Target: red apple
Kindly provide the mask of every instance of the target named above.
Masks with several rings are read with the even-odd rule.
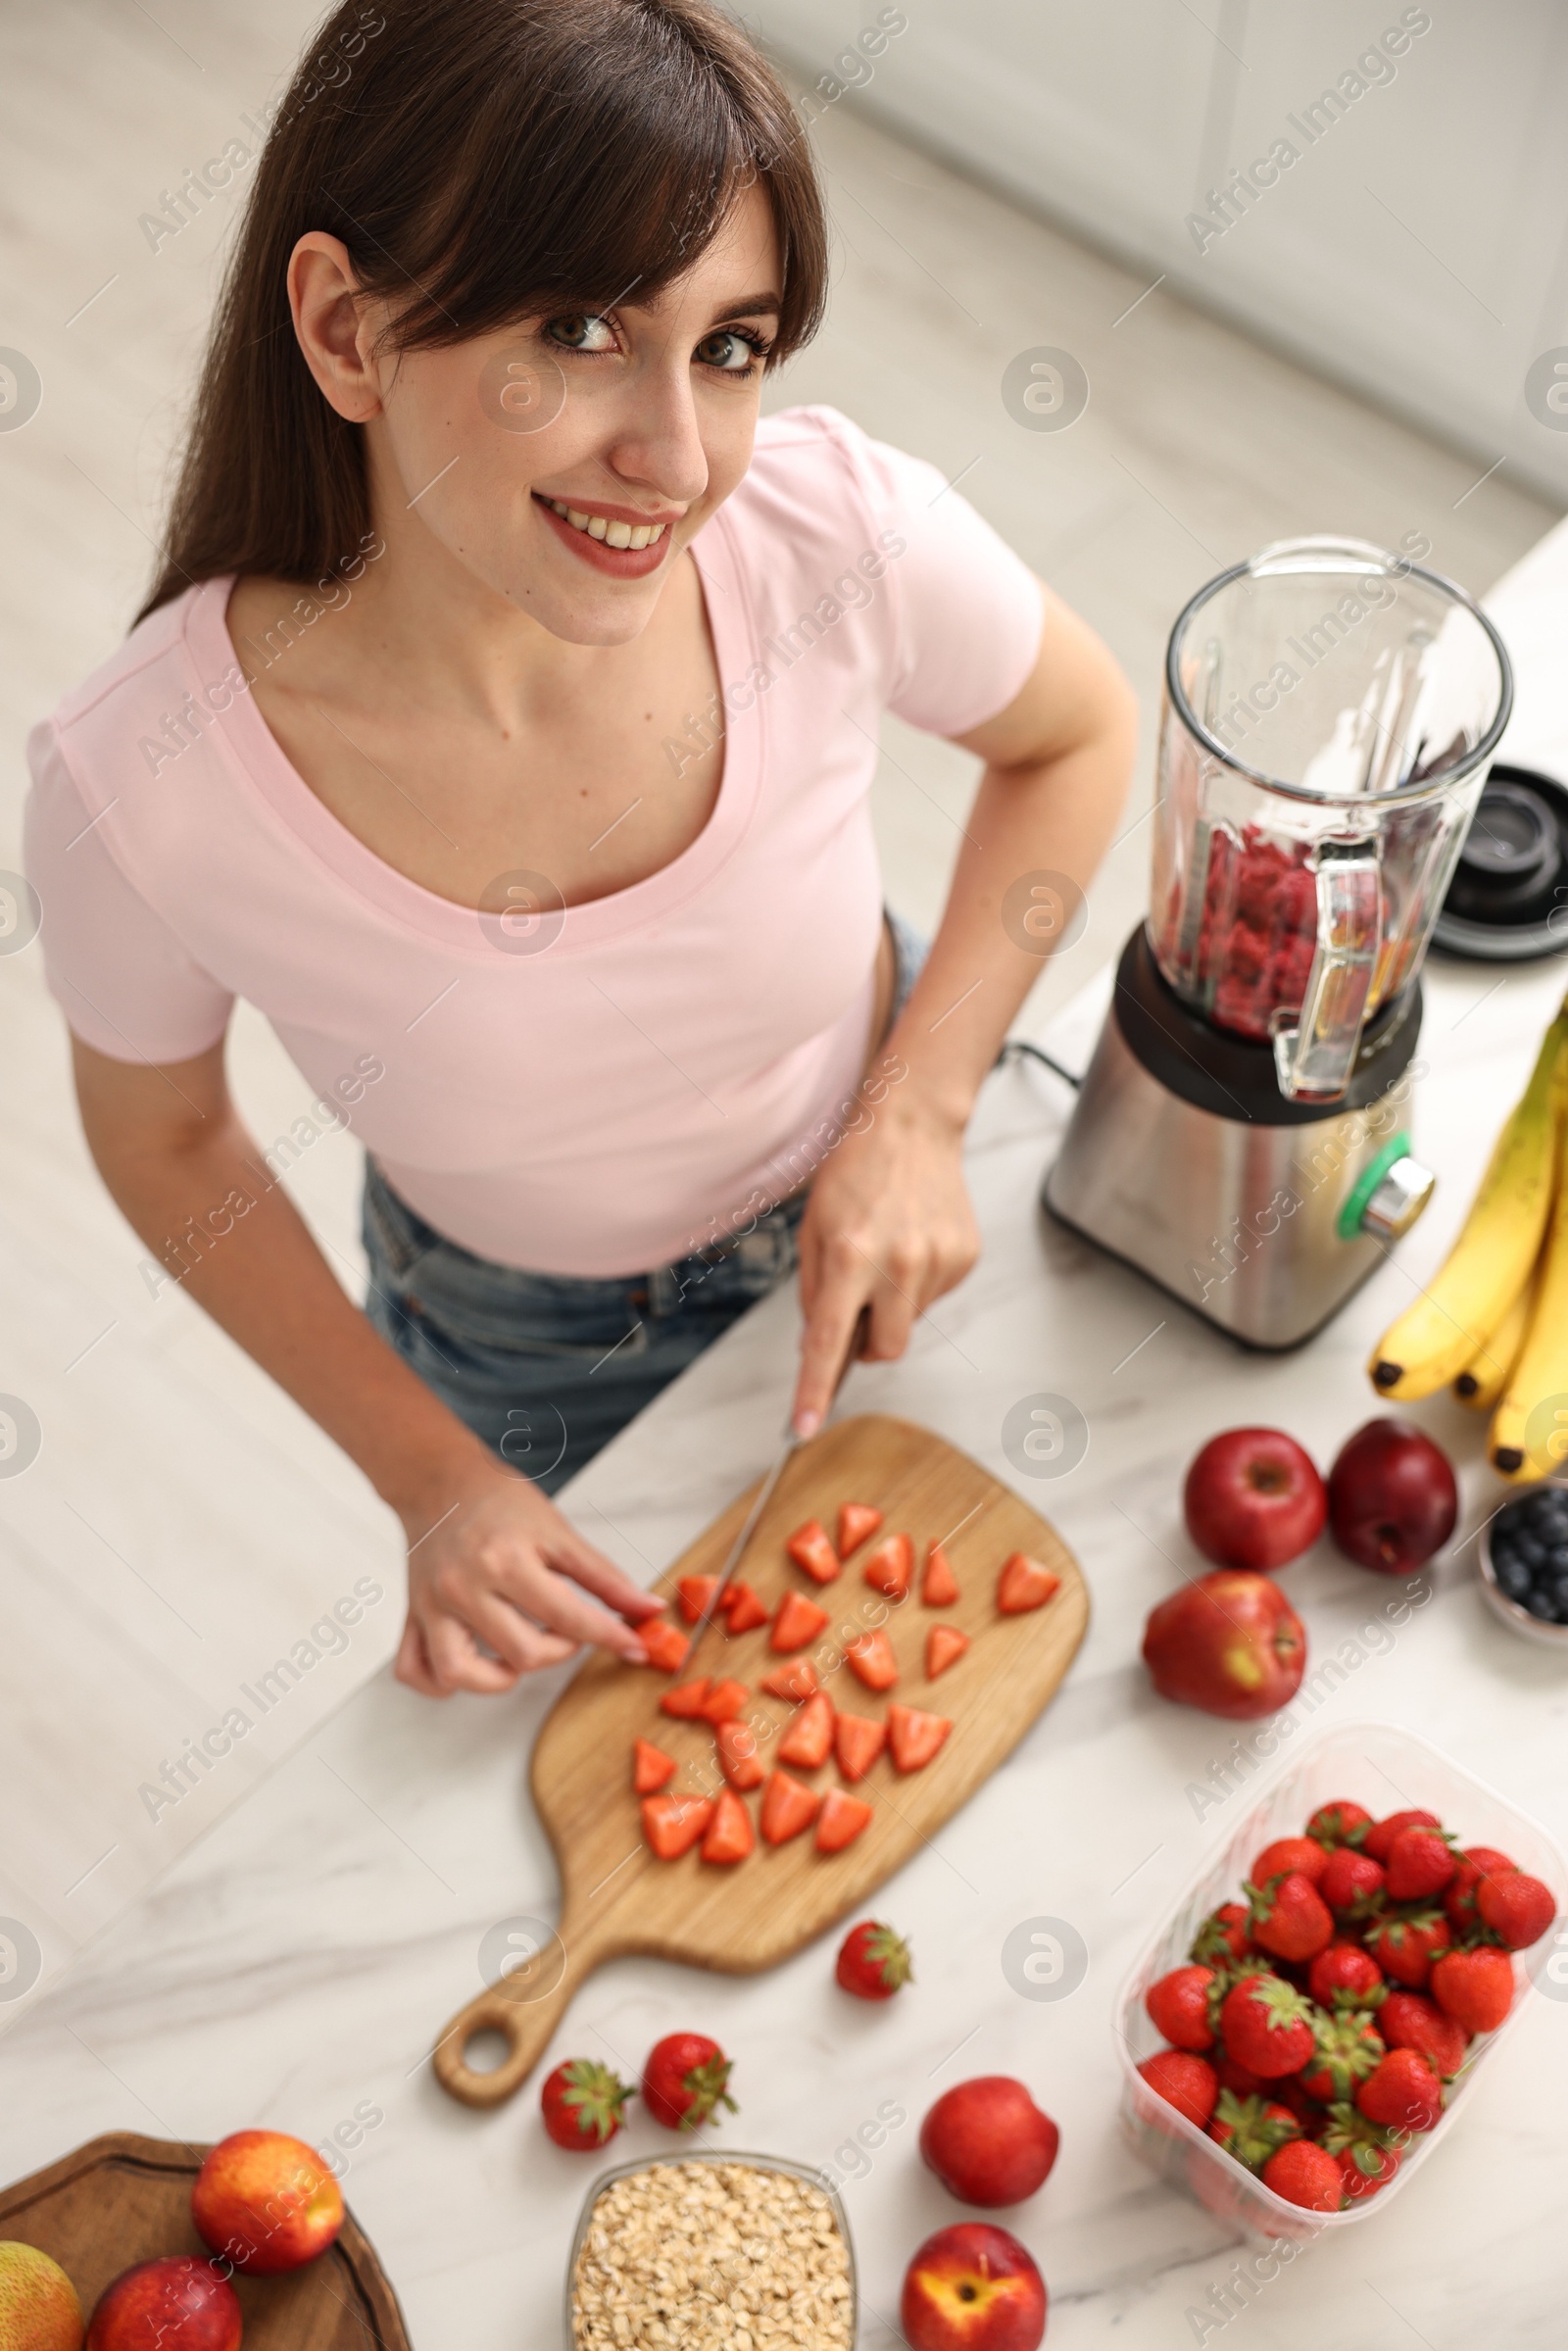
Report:
[[[1325,1487],[1308,1453],[1290,1436],[1269,1428],[1240,1428],[1214,1437],[1200,1450],[1188,1470],[1184,1490],[1184,1509],[1189,1533],[1201,1553],[1221,1566],[1271,1573],[1306,1551],[1324,1530],[1328,1507]]]
[[[0,2241],[0,2351],[82,2351],[83,2326],[78,2298],[69,2277],[47,2254],[20,2241]]]
[[[1435,1554],[1450,1537],[1457,1519],[1458,1497],[1453,1470],[1444,1451],[1422,1432],[1406,1423],[1387,1417],[1371,1420],[1348,1440],[1333,1465],[1328,1487],[1331,1531],[1340,1549],[1367,1568],[1395,1576],[1411,1574]]]
[[[983,2207],[1009,2205],[1035,2193],[1050,2173],[1057,2153],[1059,2134],[1056,2125],[1037,2107],[1024,2084],[1008,2077],[981,2077],[954,2086],[930,2108],[922,2125],[919,2142],[921,2157],[952,2194],[963,2201]]]
[[[1147,1622],[1142,1654],[1160,1695],[1230,1719],[1250,1719],[1273,1713],[1295,1696],[1307,1659],[1304,1630],[1280,1589],[1266,1576],[1238,1570],[1216,1570],[1196,1579],[1155,1606]]]
[[[344,2206],[338,2183],[315,2150],[289,2134],[252,2130],[234,2133],[211,2149],[192,2187],[191,2208],[194,2225],[205,2242],[249,2275],[271,2275],[291,2271],[322,2254],[334,2242],[344,2220]]]
[[[906,2273],[901,2307],[902,2329],[911,2351],[1036,2351],[1046,2329],[1047,2286],[1027,2249],[1006,2231],[988,2224],[963,2223],[937,2231],[918,2248]]]
[[[156,2344],[163,2351],[239,2351],[242,2334],[241,2307],[232,2287],[212,2261],[191,2254],[150,2260],[127,2270],[112,2282],[97,2303],[86,2337],[85,2351],[145,2351]]]

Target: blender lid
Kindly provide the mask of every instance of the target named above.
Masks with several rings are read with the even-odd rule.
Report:
[[[1541,771],[1500,763],[1492,769],[1433,933],[1433,945],[1458,956],[1484,960],[1525,960],[1568,950],[1568,788]]]

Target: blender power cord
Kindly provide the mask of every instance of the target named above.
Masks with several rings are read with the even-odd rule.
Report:
[[[1021,1038],[1010,1038],[1005,1041],[998,1056],[998,1065],[1021,1056],[1027,1056],[1040,1062],[1075,1091],[1081,1088],[1083,1077],[1070,1071],[1041,1048]]]

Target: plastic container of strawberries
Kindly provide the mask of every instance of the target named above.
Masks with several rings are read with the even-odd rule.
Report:
[[[1149,1985],[1185,1961],[1201,1921],[1222,1902],[1237,1899],[1252,1857],[1274,1837],[1301,1834],[1315,1809],[1339,1797],[1360,1803],[1377,1818],[1406,1807],[1430,1808],[1465,1846],[1485,1844],[1503,1851],[1551,1889],[1559,1918],[1568,1910],[1568,1865],[1545,1829],[1421,1738],[1390,1723],[1364,1722],[1334,1728],[1309,1739],[1239,1815],[1230,1837],[1189,1884],[1176,1905],[1140,1954],[1124,1984],[1114,2018],[1123,2078],[1122,2125],[1137,2152],[1162,2176],[1253,2240],[1313,2241],[1322,2233],[1362,2227],[1404,2191],[1434,2149],[1455,2130],[1497,2042],[1514,2028],[1532,1991],[1528,1970],[1551,1939],[1514,1957],[1515,2004],[1497,2032],[1471,2042],[1470,2062],[1446,2093],[1446,2109],[1434,2130],[1414,2139],[1390,2184],[1337,2215],[1308,2212],[1280,2197],[1144,2082],[1135,2068],[1164,2044],[1143,2006]]]

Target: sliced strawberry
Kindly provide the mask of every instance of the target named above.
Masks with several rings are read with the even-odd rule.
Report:
[[[801,1707],[779,1742],[777,1751],[780,1762],[804,1769],[814,1770],[824,1763],[833,1746],[834,1711],[831,1701],[824,1693],[818,1692]]]
[[[729,1635],[733,1637],[767,1624],[770,1611],[752,1587],[744,1583],[732,1584],[725,1595],[722,1611]]]
[[[841,1560],[845,1559],[883,1524],[883,1512],[870,1506],[855,1502],[847,1502],[840,1505],[837,1521],[837,1551]]]
[[[703,1715],[710,1686],[707,1678],[677,1685],[663,1693],[660,1701],[661,1711],[678,1719],[697,1719]]]
[[[761,1834],[770,1844],[778,1845],[801,1834],[815,1819],[821,1799],[817,1793],[783,1770],[775,1770],[769,1777],[763,1793],[760,1820]]]
[[[707,1608],[718,1584],[718,1577],[695,1575],[681,1578],[677,1585],[677,1595],[680,1612],[687,1624],[696,1624]]]
[[[874,1690],[882,1690],[893,1687],[898,1678],[898,1670],[890,1639],[884,1630],[879,1629],[862,1636],[847,1645],[845,1655],[852,1669],[864,1686]]]
[[[927,1765],[942,1746],[953,1727],[952,1720],[892,1702],[888,1710],[888,1732],[890,1751],[896,1768],[902,1773],[910,1773]]]
[[[850,1844],[861,1834],[874,1814],[870,1803],[831,1787],[822,1799],[815,1841],[817,1850],[826,1853],[838,1852]]]
[[[956,1602],[959,1595],[959,1589],[944,1548],[940,1542],[932,1542],[928,1550],[922,1589],[922,1602],[929,1607],[948,1606]]]
[[[802,1702],[816,1694],[819,1686],[814,1669],[809,1660],[800,1659],[775,1670],[761,1680],[760,1689],[767,1693],[794,1702]]]
[[[1029,1612],[1047,1603],[1059,1588],[1060,1578],[1043,1565],[1020,1551],[1015,1551],[1005,1561],[1000,1574],[997,1590],[997,1605],[1000,1612],[1005,1614]]]
[[[701,1849],[701,1859],[707,1863],[732,1864],[746,1858],[755,1848],[755,1831],[747,1808],[733,1788],[725,1788],[718,1795]]]
[[[925,1676],[928,1681],[933,1681],[964,1654],[970,1644],[968,1636],[955,1626],[939,1624],[928,1630],[925,1654]]]
[[[829,1621],[828,1612],[792,1590],[781,1601],[773,1621],[769,1644],[776,1652],[787,1653],[801,1648],[816,1638]]]
[[[667,1621],[652,1620],[638,1626],[637,1635],[646,1652],[649,1662],[659,1670],[667,1673],[677,1672],[684,1662],[690,1647],[689,1638]]]
[[[655,1793],[665,1787],[677,1771],[676,1761],[651,1742],[638,1738],[634,1741],[634,1791],[640,1795]]]
[[[896,1534],[886,1539],[865,1560],[862,1572],[866,1583],[897,1602],[906,1598],[911,1587],[914,1567],[914,1553],[912,1542],[906,1534]]]
[[[786,1548],[792,1560],[817,1583],[825,1584],[837,1579],[842,1571],[842,1563],[825,1530],[819,1520],[813,1518],[799,1529],[787,1540]]]
[[[840,1712],[834,1725],[834,1742],[837,1764],[844,1779],[853,1782],[862,1779],[882,1751],[887,1739],[886,1725],[875,1720]]]
[[[730,1786],[739,1790],[748,1791],[760,1786],[766,1775],[759,1754],[757,1735],[749,1725],[735,1720],[718,1724],[715,1734],[715,1741],[721,1770]]]
[[[646,1840],[661,1860],[672,1860],[684,1854],[706,1835],[714,1810],[712,1799],[692,1794],[654,1794],[643,1798],[640,1806]]]
[[[751,1694],[748,1686],[734,1679],[710,1681],[703,1702],[698,1710],[704,1719],[715,1725],[735,1720],[746,1710]]]

